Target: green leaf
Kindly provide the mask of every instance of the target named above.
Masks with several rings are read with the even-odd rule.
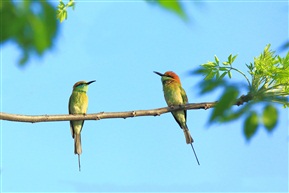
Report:
[[[210,79],[210,80],[205,81],[202,85],[200,94],[204,94],[212,91],[217,88],[219,88],[219,86],[223,86],[227,84],[223,81],[219,79],[218,80],[214,79]]]
[[[225,116],[224,116],[219,119],[221,123],[222,122],[228,122],[239,118],[243,115],[248,112],[248,111],[251,107],[251,103],[248,103],[244,105],[237,107],[239,108],[235,110],[231,109],[231,111],[228,111]]]
[[[179,1],[177,0],[157,0],[158,3],[163,7],[168,10],[172,11],[178,15],[183,19],[187,19],[187,17]]]
[[[224,93],[221,97],[221,98],[218,102],[213,111],[210,118],[209,122],[211,122],[215,121],[226,114],[224,113],[229,110],[234,103],[235,103],[239,93],[237,89],[233,87],[229,87],[227,88],[226,88]]]
[[[214,77],[216,73],[212,70],[211,70],[205,78],[205,80],[209,80],[213,78]]]
[[[60,0],[58,7],[58,9],[64,9],[65,8],[65,4]]]
[[[232,77],[231,71],[228,71],[228,74],[229,78],[233,78]]]
[[[194,75],[207,75],[211,70],[212,69],[202,68],[204,67],[200,67],[197,69],[190,72]]]
[[[289,104],[288,97],[285,97],[275,96],[279,94],[278,93],[272,93],[272,96],[269,96],[267,93],[266,96],[262,98],[264,102],[265,101],[272,102],[282,104],[288,106]]]
[[[224,67],[219,67],[219,70],[222,71],[228,71],[228,68]]]
[[[200,65],[206,68],[210,68],[218,66],[217,65],[217,64],[213,62],[207,62],[207,63]]]
[[[253,112],[248,115],[249,116],[245,119],[244,126],[244,132],[245,136],[247,139],[247,140],[251,139],[251,138],[256,132],[259,125],[259,123],[258,116],[256,112]]]
[[[33,42],[35,46],[36,50],[39,55],[43,53],[46,48],[49,47],[49,43],[50,43],[49,39],[46,35],[47,31],[45,23],[38,17],[33,17],[35,16],[31,17],[30,16],[30,20],[31,26],[33,30],[34,34],[34,38]]]
[[[223,62],[223,65],[230,65],[230,63],[228,62]]]
[[[69,7],[73,7],[74,9],[74,4],[75,6],[74,0],[70,0],[67,5]]]
[[[232,55],[231,53],[228,58],[228,63],[231,65],[234,61],[236,59],[237,55],[233,56]]]
[[[270,105],[268,105],[264,108],[263,115],[263,123],[268,132],[271,132],[276,125],[278,120],[278,114],[277,110],[274,106]]]
[[[232,57],[232,64],[234,62],[237,56],[238,55],[236,55]]]
[[[252,63],[249,64],[251,65],[246,64],[246,65],[250,71],[252,71],[254,67]]]
[[[219,65],[219,60],[217,56],[216,55],[214,56],[216,64]]]
[[[28,61],[29,57],[28,52],[24,52],[23,55],[19,61],[19,64],[22,65],[23,65]]]
[[[226,75],[228,72],[223,72],[221,76],[220,75],[219,79],[223,79]]]
[[[59,22],[63,22],[66,18],[67,20],[67,12],[64,8],[64,10],[58,11],[57,16],[57,18],[61,21]]]
[[[219,70],[215,71],[215,75],[218,80],[220,76],[220,75],[219,71],[217,71]]]
[[[228,58],[228,63],[231,64],[232,64],[232,54],[230,54]]]

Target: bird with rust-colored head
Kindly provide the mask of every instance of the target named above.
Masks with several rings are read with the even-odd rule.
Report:
[[[179,76],[175,73],[171,71],[168,71],[163,74],[158,72],[153,72],[162,77],[161,78],[161,79],[163,87],[164,97],[168,106],[183,105],[187,104],[188,103],[188,99],[185,90],[182,88]],[[187,111],[185,110],[180,110],[176,111],[173,111],[172,114],[176,121],[179,125],[183,131],[185,136],[186,142],[187,144],[191,144],[191,146],[195,155],[197,161],[199,165],[199,163],[198,159],[192,144],[194,141],[190,134],[189,130],[186,123]]]
[[[69,111],[69,114],[86,114],[88,106],[88,97],[86,93],[88,89],[88,85],[94,82],[95,82],[95,80],[87,82],[85,81],[80,81],[74,84],[72,93],[69,99],[69,103],[68,107]],[[80,172],[80,154],[82,153],[81,140],[81,131],[84,123],[83,119],[79,121],[70,121],[70,127],[72,135],[74,139],[74,153],[79,155],[78,156],[79,170]]]

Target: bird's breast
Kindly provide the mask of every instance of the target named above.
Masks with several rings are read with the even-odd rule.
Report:
[[[176,85],[170,84],[168,85],[164,85],[164,89],[163,87],[164,92],[164,96],[166,101],[169,106],[174,105],[178,105],[183,104],[183,99],[181,93],[180,87]]]
[[[73,93],[71,97],[72,97],[70,107],[70,112],[74,114],[85,114],[87,110],[88,104],[88,98],[86,94],[85,93],[75,92],[77,93]]]

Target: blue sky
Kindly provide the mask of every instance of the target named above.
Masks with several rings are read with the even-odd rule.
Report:
[[[265,46],[270,43],[272,49],[277,49],[288,37],[288,5],[287,1],[257,2],[206,2],[197,4],[185,2],[185,8],[191,20],[186,23],[173,14],[143,1],[127,2],[87,2],[77,2],[75,11],[69,10],[68,20],[61,24],[61,28],[53,50],[49,51],[43,58],[32,58],[24,69],[16,65],[21,53],[15,44],[7,43],[1,46],[1,91],[1,111],[9,113],[33,115],[54,114],[68,114],[68,101],[74,83],[80,80],[96,80],[88,89],[89,103],[88,113],[111,112],[157,108],[166,106],[163,96],[160,78],[153,71],[165,72],[172,69],[179,75],[190,102],[210,102],[218,99],[218,93],[202,96],[198,95],[198,83],[203,78],[188,75],[189,71],[210,60],[217,55],[223,62],[230,53],[238,55],[234,66],[246,72],[245,63],[253,62],[253,57],[258,56]],[[1,188],[3,192],[65,192],[144,191],[167,192],[172,191],[183,192],[222,192],[226,191],[253,192],[288,192],[288,110],[278,106],[279,120],[276,130],[269,134],[261,127],[249,143],[243,135],[243,119],[229,124],[219,124],[208,126],[207,121],[212,110],[188,110],[188,126],[195,141],[194,146],[201,164],[197,165],[192,150],[186,143],[182,132],[170,114],[165,114],[158,117],[141,117],[125,119],[109,119],[97,121],[86,121],[82,133],[82,141],[83,153],[81,157],[82,171],[78,172],[77,157],[73,152],[73,143],[68,122],[24,123],[1,121]],[[235,73],[233,75],[236,81],[246,81]]]

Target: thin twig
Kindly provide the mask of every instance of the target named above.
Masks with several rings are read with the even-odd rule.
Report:
[[[231,66],[229,67],[224,67],[227,68],[234,70],[238,72],[247,80],[249,87],[250,88],[251,88],[251,84],[247,76],[241,71]]]

